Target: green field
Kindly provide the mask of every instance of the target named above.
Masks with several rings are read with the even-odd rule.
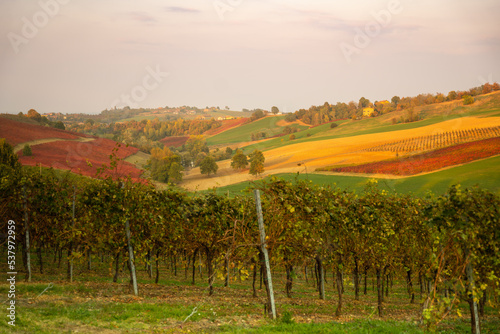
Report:
[[[215,145],[232,144],[240,142],[246,142],[251,141],[251,133],[265,132],[268,138],[283,132],[284,127],[276,125],[277,123],[285,118],[285,116],[269,116],[250,123],[248,123],[238,127],[230,129],[207,139],[207,146]],[[305,129],[308,127],[295,124],[290,125],[301,130]],[[279,137],[277,140],[281,140]]]
[[[500,193],[500,155],[486,159],[428,174],[397,179],[377,179],[380,188],[392,192],[403,194],[413,194],[419,196],[425,196],[429,191],[438,195],[445,193],[448,188],[454,184],[460,184],[464,187],[471,187],[476,185],[495,193]],[[303,173],[299,175],[295,174],[278,174],[274,176],[292,181],[297,178],[309,180],[316,184],[325,185],[336,185],[341,188],[353,191],[362,192],[368,180],[373,178],[361,176],[328,175],[312,173],[307,174]],[[242,194],[245,189],[260,181],[254,182],[244,182],[216,189],[218,193],[223,194],[229,193],[232,195]]]

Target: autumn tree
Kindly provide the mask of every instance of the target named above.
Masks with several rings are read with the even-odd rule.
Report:
[[[273,106],[271,110],[272,113],[275,114],[275,115],[279,113],[279,111],[278,107],[274,106]]]
[[[239,149],[238,148],[235,154],[232,159],[231,166],[234,169],[243,169],[247,167],[248,165],[248,159],[246,155]]]
[[[252,120],[250,121],[254,121],[261,118],[265,117],[265,114],[263,110],[259,109],[256,110],[256,111],[252,113],[252,115],[250,119]]]
[[[34,109],[30,109],[27,114],[27,117],[39,122],[42,120],[42,116],[35,110]]]
[[[450,91],[447,96],[447,100],[450,101],[457,99],[457,92],[455,91]]]
[[[263,173],[264,171],[264,166],[265,158],[262,152],[258,150],[254,150],[249,156],[250,160],[250,174],[254,175],[258,175]]]

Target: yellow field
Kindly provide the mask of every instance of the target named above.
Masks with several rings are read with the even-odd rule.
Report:
[[[363,135],[352,137],[324,140],[294,144],[264,152],[266,160],[265,167],[266,172],[262,176],[281,173],[312,172],[317,168],[334,165],[347,165],[378,161],[395,157],[395,152],[381,151],[369,152],[364,150],[368,148],[400,140],[439,134],[451,131],[466,130],[474,128],[484,128],[500,126],[500,117],[489,117],[485,118],[471,117],[463,117],[419,128],[382,133]],[[230,167],[230,160],[219,162],[219,170],[216,176],[208,177],[200,174],[199,168],[192,169],[185,177],[181,185],[189,190],[202,190],[214,187],[218,187],[249,180],[253,180],[257,178],[248,174],[248,170],[240,172],[233,171]]]

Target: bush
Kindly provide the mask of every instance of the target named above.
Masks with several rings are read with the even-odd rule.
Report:
[[[463,104],[465,105],[469,105],[474,103],[474,97],[473,97],[469,95],[464,95],[463,98]]]
[[[23,156],[30,156],[34,155],[32,154],[32,150],[30,146],[31,145],[25,144],[23,148]]]
[[[54,125],[53,127],[57,129],[65,130],[65,126],[63,122],[61,121],[57,121]]]
[[[331,130],[332,129],[338,126],[339,125],[335,123],[331,123],[330,126]]]
[[[289,122],[293,122],[297,119],[296,115],[292,113],[288,113],[285,117],[285,121]]]
[[[292,134],[289,136],[289,140],[293,140],[297,138],[294,136],[296,135]]]

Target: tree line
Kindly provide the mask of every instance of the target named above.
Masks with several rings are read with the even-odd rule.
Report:
[[[307,124],[314,126],[342,119],[360,119],[363,115],[363,109],[368,108],[374,108],[370,116],[375,116],[401,110],[407,110],[407,115],[401,118],[401,122],[410,122],[418,120],[418,116],[413,112],[413,108],[419,106],[445,102],[446,101],[463,100],[465,105],[473,103],[475,96],[500,90],[500,85],[496,82],[492,84],[488,83],[465,91],[451,91],[446,95],[441,93],[431,94],[420,94],[414,97],[405,97],[393,96],[390,101],[376,101],[372,102],[365,97],[361,97],[358,102],[351,101],[347,103],[339,102],[332,104],[325,102],[323,105],[313,106],[307,109],[302,108],[286,116],[286,120],[291,122],[298,119]]]

